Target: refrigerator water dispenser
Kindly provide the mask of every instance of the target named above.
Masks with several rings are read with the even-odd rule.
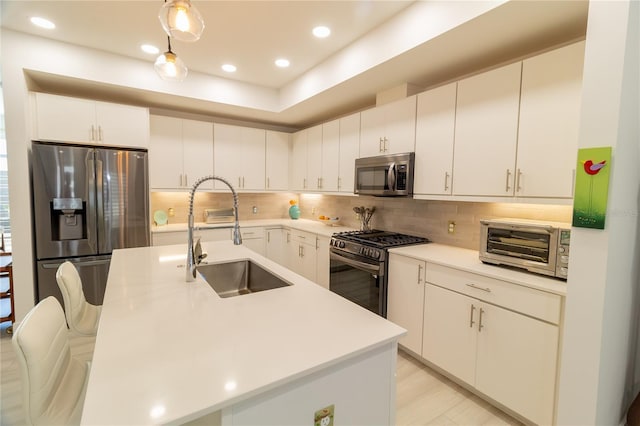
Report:
[[[51,203],[52,209],[52,239],[56,241],[86,239],[85,204],[81,198],[54,198]]]

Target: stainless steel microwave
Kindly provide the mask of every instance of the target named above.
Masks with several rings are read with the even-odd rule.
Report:
[[[413,195],[413,187],[415,154],[411,151],[410,153],[387,155],[363,158],[359,158],[355,160],[355,178],[354,193],[361,195],[386,196],[409,196]]]
[[[555,277],[567,280],[570,248],[570,224],[566,223],[537,221],[521,219],[493,219],[495,220],[481,220],[480,249],[480,261],[487,263],[511,266],[525,269],[531,272]]]

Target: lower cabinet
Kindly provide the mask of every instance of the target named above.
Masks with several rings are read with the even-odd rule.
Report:
[[[318,235],[316,238],[316,283],[329,290],[330,282],[330,237],[326,237]]]
[[[399,343],[457,379],[536,424],[553,424],[559,337],[560,312],[562,302],[560,296],[399,255],[391,254],[389,269],[389,286],[388,319],[407,329],[408,333]]]
[[[266,228],[265,231],[266,240],[265,243],[265,256],[271,260],[279,264],[284,265],[285,261],[284,248],[285,239],[284,238],[284,232],[285,232],[282,228],[279,227],[275,228]]]
[[[241,233],[243,245],[259,254],[264,256],[266,255],[265,238],[264,239],[265,232],[264,228],[260,227],[252,227],[248,228],[241,228]]]
[[[316,235],[308,232],[296,230],[287,230],[286,245],[286,261],[285,266],[297,273],[312,281],[316,282],[316,269],[317,265],[316,258]]]

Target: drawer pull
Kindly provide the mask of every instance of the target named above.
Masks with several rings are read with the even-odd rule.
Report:
[[[482,323],[482,318],[484,311],[485,313],[484,309],[480,308],[479,313],[479,324],[478,331],[481,332],[481,331],[484,326]]]
[[[477,286],[474,284],[466,284],[466,286],[479,290],[484,291],[490,293],[491,293],[491,289],[487,287],[481,287]]]
[[[422,265],[418,265],[418,278],[417,283],[420,284],[422,280]]]
[[[473,328],[474,323],[475,323],[473,319],[474,317],[475,306],[472,303],[470,311],[470,318],[469,327],[472,328]]]

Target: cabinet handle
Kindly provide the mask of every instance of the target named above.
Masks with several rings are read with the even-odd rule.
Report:
[[[388,150],[388,143],[387,145],[388,140],[385,136],[383,140],[384,142],[383,146],[384,148],[384,152],[387,152]]]
[[[306,237],[301,235],[297,236],[302,239],[306,239]]]
[[[267,189],[270,188],[270,180],[268,176],[266,179],[266,187]]]
[[[379,151],[380,153],[384,152],[383,147],[383,139],[381,136],[379,139]]]
[[[299,255],[300,257],[304,257],[304,246],[300,245],[299,248]]]
[[[449,187],[448,183],[449,177],[450,176],[448,172],[445,172],[444,189],[446,191],[448,191]]]
[[[317,178],[317,188],[320,189],[321,187],[321,178]]]
[[[189,186],[188,181],[188,176],[185,172],[184,177],[184,186],[187,187]]]
[[[303,180],[303,189],[306,189],[307,187],[307,180],[305,177]]]
[[[103,132],[101,126],[98,126],[98,139],[99,141],[103,141]]]
[[[418,265],[418,278],[417,282],[419,285],[422,281],[422,265]]]
[[[521,169],[518,168],[517,170],[516,181],[516,192],[519,192],[521,189],[520,183],[522,174]]]
[[[90,138],[91,141],[95,141],[95,129],[94,125],[91,125],[91,129]]]
[[[290,241],[290,233],[287,233],[286,240],[287,243],[291,242]]]
[[[342,185],[341,179],[339,176],[337,179],[337,185],[338,189],[341,189]]]
[[[239,175],[238,180],[238,186],[240,189],[241,185],[241,178]]]
[[[245,178],[243,175],[242,180],[242,187],[244,190],[245,184]]]
[[[472,283],[469,283],[465,285],[467,286],[478,290],[486,291],[485,292],[491,293],[491,289],[487,287],[482,287],[476,286],[476,285]]]
[[[509,192],[510,189],[509,182],[511,174],[510,170],[508,168],[506,171],[506,186],[505,191],[508,192]]]
[[[473,328],[474,323],[475,323],[473,319],[474,317],[474,312],[476,308],[475,307],[472,303],[471,305],[470,312],[470,318],[469,327],[472,328]]]
[[[268,231],[267,234],[267,243],[271,242],[270,241],[270,231]]]
[[[480,308],[479,313],[479,322],[478,331],[481,332],[481,331],[484,326],[482,323],[482,321],[483,313],[485,312],[484,309]]]

